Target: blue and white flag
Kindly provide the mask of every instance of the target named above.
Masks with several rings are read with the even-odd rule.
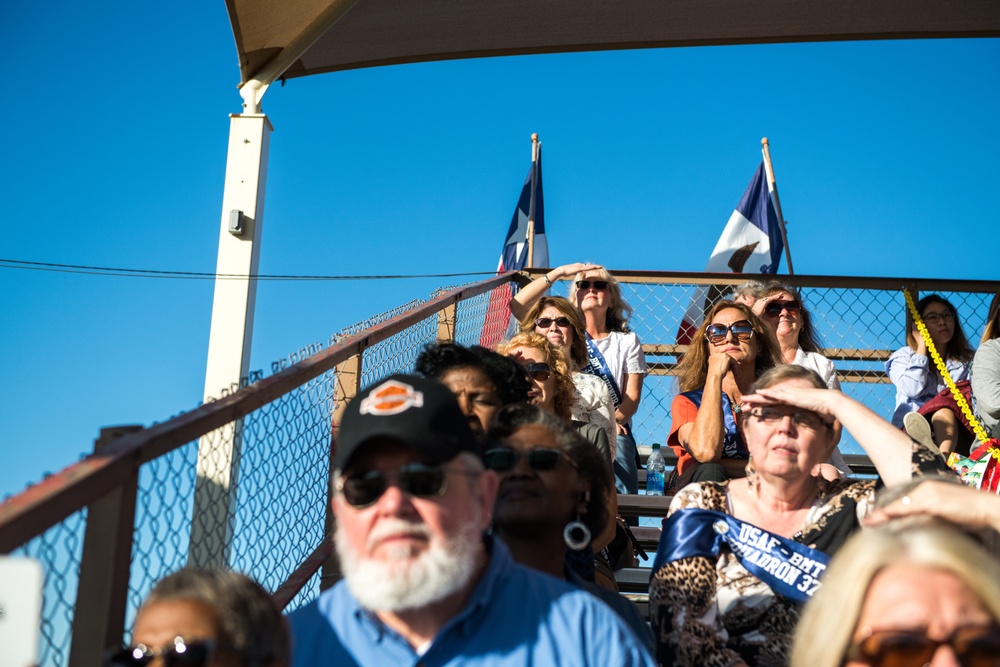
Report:
[[[539,143],[509,226],[496,273],[521,270],[527,267],[549,267],[548,248],[544,225],[544,205],[542,183],[541,144]],[[481,337],[480,344],[491,349],[508,333],[511,317],[509,302],[512,296],[509,284],[492,290]],[[533,255],[529,266],[529,222],[534,219]]]
[[[705,269],[706,273],[745,273],[776,274],[783,250],[781,226],[765,171],[765,165],[762,161],[738,205],[729,219]],[[677,341],[680,345],[689,343],[694,332],[702,322],[704,313],[722,294],[718,287],[711,286],[699,286],[678,330]]]

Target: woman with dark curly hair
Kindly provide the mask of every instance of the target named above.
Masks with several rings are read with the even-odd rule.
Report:
[[[692,481],[721,481],[744,476],[748,460],[748,452],[739,428],[742,418],[740,406],[743,397],[760,374],[775,366],[780,357],[780,351],[769,330],[746,305],[723,300],[712,307],[695,333],[677,369],[680,393],[672,402],[671,413],[672,423],[668,443],[678,457],[677,470],[670,483],[671,488],[678,488]]]
[[[648,626],[631,603],[617,593],[600,588],[579,573],[580,564],[593,567],[593,537],[614,527],[614,515],[608,512],[608,500],[615,497],[611,469],[606,460],[567,423],[536,405],[510,405],[498,412],[484,442],[486,467],[499,473],[499,488],[494,510],[494,530],[508,546],[516,562],[570,582],[598,596],[616,611],[652,651],[653,639]]]
[[[512,360],[480,346],[465,347],[454,342],[427,346],[416,359],[415,371],[422,376],[439,380],[454,393],[476,437],[481,439],[496,411],[504,405],[527,402],[530,385],[521,366]]]

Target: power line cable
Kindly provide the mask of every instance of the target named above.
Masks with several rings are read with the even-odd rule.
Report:
[[[395,275],[359,275],[353,276],[258,274],[254,275],[242,274],[222,274],[203,272],[137,269],[40,262],[0,258],[0,268],[19,269],[63,273],[120,277],[203,280],[246,280],[251,278],[259,280],[306,281],[343,281],[465,277],[487,275],[491,275],[496,272],[479,272]]]

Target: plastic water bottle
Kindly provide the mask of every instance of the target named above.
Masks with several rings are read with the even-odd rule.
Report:
[[[647,461],[646,468],[646,495],[664,495],[665,462],[661,453],[659,444],[653,444],[651,453]]]

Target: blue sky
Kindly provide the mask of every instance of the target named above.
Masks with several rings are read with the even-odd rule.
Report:
[[[529,164],[531,132],[539,132],[544,145],[547,228],[553,263],[591,259],[617,269],[700,271],[760,160],[759,138],[769,137],[796,270],[802,274],[997,279],[994,206],[1000,150],[1000,40],[939,40],[673,49],[541,56],[421,64],[322,75],[271,88],[262,105],[273,124],[260,269],[263,273],[345,275],[491,272]],[[9,64],[0,120],[5,132],[0,188],[4,209],[0,258],[69,264],[207,272],[215,269],[229,114],[239,111],[237,58],[223,1],[206,3],[0,4],[0,52]],[[156,422],[197,405],[202,395],[213,287],[212,281],[109,277],[24,270],[0,267],[0,363],[8,376],[0,413],[0,497],[87,453],[101,425]],[[463,279],[268,283],[259,285],[251,368],[269,369],[270,362],[373,314]]]

